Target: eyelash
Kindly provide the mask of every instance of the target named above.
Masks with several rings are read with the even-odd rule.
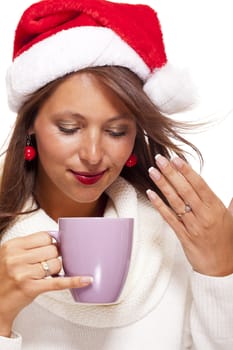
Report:
[[[65,128],[60,126],[58,127],[61,132],[65,134],[70,135],[74,134],[75,132],[79,130],[79,128]]]
[[[63,133],[67,135],[71,135],[77,132],[80,128],[66,128],[59,126],[59,130]],[[106,131],[110,136],[115,137],[120,137],[125,136],[126,132],[125,131],[115,132],[110,130],[106,130]]]
[[[125,136],[126,132],[124,131],[119,132],[115,132],[110,130],[106,130],[109,135],[113,137],[120,137]]]

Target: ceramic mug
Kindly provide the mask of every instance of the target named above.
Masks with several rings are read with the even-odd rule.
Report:
[[[102,217],[82,218],[65,217],[58,220],[59,230],[50,232],[51,236],[55,238],[59,245],[62,259],[63,268],[66,276],[93,276],[93,282],[86,287],[71,289],[71,293],[75,301],[83,303],[96,304],[110,304],[118,302],[126,280],[130,263],[133,240],[133,226],[134,222],[133,218],[106,218]]]

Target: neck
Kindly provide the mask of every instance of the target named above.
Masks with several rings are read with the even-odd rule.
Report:
[[[36,199],[40,206],[53,220],[58,221],[58,217],[94,217],[103,216],[103,215],[107,200],[107,195],[103,193],[101,197],[94,201],[89,203],[83,203],[77,202],[72,199],[68,197],[63,193],[54,188],[55,185],[51,183],[49,186],[44,186],[43,182],[37,182],[35,189],[35,195]]]
[[[58,221],[58,217],[94,217],[103,216],[104,210],[106,205],[107,197],[106,195],[102,195],[97,201],[90,203],[75,203],[67,198],[62,201],[59,198],[58,205],[54,205],[53,201],[46,200],[40,195],[36,197],[38,202],[40,206],[53,220]]]

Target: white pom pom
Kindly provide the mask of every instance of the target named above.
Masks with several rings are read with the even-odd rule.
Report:
[[[143,88],[145,92],[160,111],[164,113],[171,114],[187,110],[193,107],[197,100],[197,96],[195,92],[195,89],[188,72],[174,67],[168,63],[159,69],[155,69],[153,73],[149,77],[146,82]]]

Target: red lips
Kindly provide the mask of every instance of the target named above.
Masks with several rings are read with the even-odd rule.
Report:
[[[91,185],[96,183],[101,179],[105,172],[105,171],[100,172],[96,173],[78,172],[76,172],[72,171],[72,172],[77,180],[81,183],[85,185]]]

